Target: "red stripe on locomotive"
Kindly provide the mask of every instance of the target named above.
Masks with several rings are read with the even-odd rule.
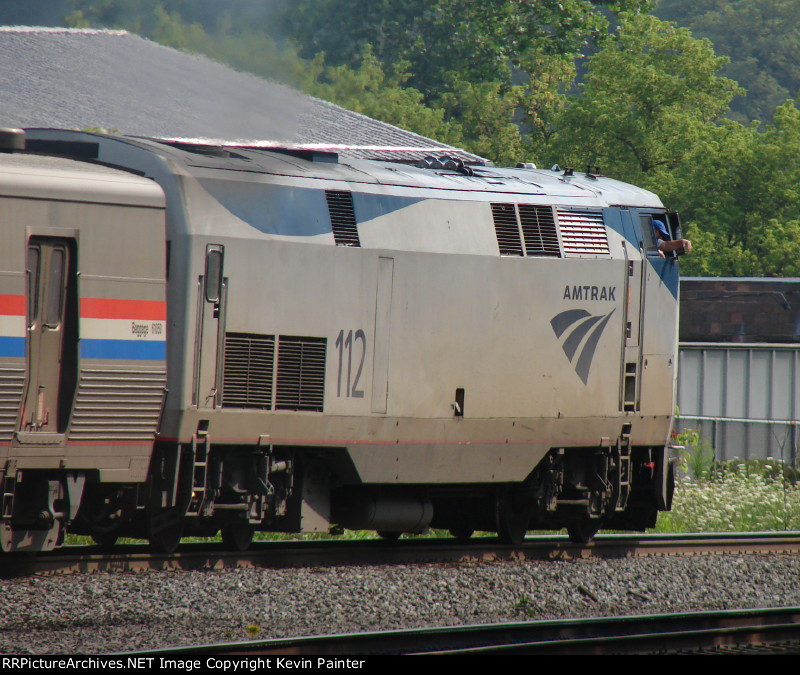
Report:
[[[158,320],[166,320],[166,303],[162,301],[130,300],[95,298],[82,298],[81,303],[80,318],[117,319]]]

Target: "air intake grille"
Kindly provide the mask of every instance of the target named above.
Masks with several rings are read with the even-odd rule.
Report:
[[[360,247],[360,243],[351,193],[346,191],[337,191],[327,190],[326,196],[334,238],[337,246]]]
[[[25,380],[25,373],[24,369],[0,368],[0,441],[7,441],[11,439],[17,427],[17,421],[22,402]]]
[[[491,205],[500,254],[505,255],[537,257],[560,257],[561,253],[558,233],[553,208],[549,206],[539,206],[528,204],[511,204],[495,203]]]
[[[225,337],[222,403],[223,407],[271,409],[274,365],[275,339],[273,335],[266,335],[227,333]]]
[[[302,410],[323,411],[325,364],[327,342],[325,338],[281,336],[278,348],[277,382],[275,408],[286,410]]]
[[[492,212],[496,234],[501,255],[522,256],[523,252],[515,205],[509,204],[496,203],[491,205]]]
[[[606,229],[604,223],[602,213],[598,211],[573,211],[558,209],[558,217],[565,254],[610,255]]]
[[[557,230],[552,207],[519,204],[519,211],[520,221],[524,239],[527,256],[543,256],[560,257],[560,250]]]
[[[111,370],[82,368],[80,374],[69,434],[69,441],[110,441],[153,440],[160,416],[165,390],[165,370]]]

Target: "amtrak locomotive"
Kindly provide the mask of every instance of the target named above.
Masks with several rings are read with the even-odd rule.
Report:
[[[416,165],[349,159],[336,154],[289,148],[230,147],[55,130],[28,130],[25,146],[0,154],[0,476],[3,488],[0,545],[3,551],[43,551],[59,546],[68,530],[110,546],[120,536],[146,537],[158,550],[173,551],[184,534],[221,535],[228,546],[245,549],[255,531],[328,531],[331,526],[376,530],[388,539],[436,527],[463,538],[480,529],[517,543],[529,528],[567,529],[573,541],[588,541],[600,527],[645,530],[671,502],[672,474],[668,451],[676,380],[678,264],[674,254],[659,256],[651,221],[664,221],[675,239],[680,225],[654,194],[593,173],[465,165],[451,158],[431,158]]]

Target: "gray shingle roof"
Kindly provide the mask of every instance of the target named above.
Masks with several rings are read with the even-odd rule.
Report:
[[[206,139],[213,141],[254,145],[296,145],[336,151],[346,156],[407,161],[430,155],[454,155],[465,161],[480,161],[477,156],[308,96],[281,85],[230,68],[209,59],[168,48],[124,31],[0,27],[0,126],[63,128],[101,127],[127,134],[158,138]]]

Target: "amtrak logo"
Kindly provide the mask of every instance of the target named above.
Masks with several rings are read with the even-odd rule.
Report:
[[[551,319],[551,325],[557,337],[561,338],[563,334],[567,334],[563,342],[562,347],[567,357],[574,365],[577,374],[585,385],[587,383],[589,372],[597,344],[607,324],[615,309],[605,315],[594,316],[582,309],[573,309],[562,312]],[[582,343],[583,344],[576,361],[572,361]]]

